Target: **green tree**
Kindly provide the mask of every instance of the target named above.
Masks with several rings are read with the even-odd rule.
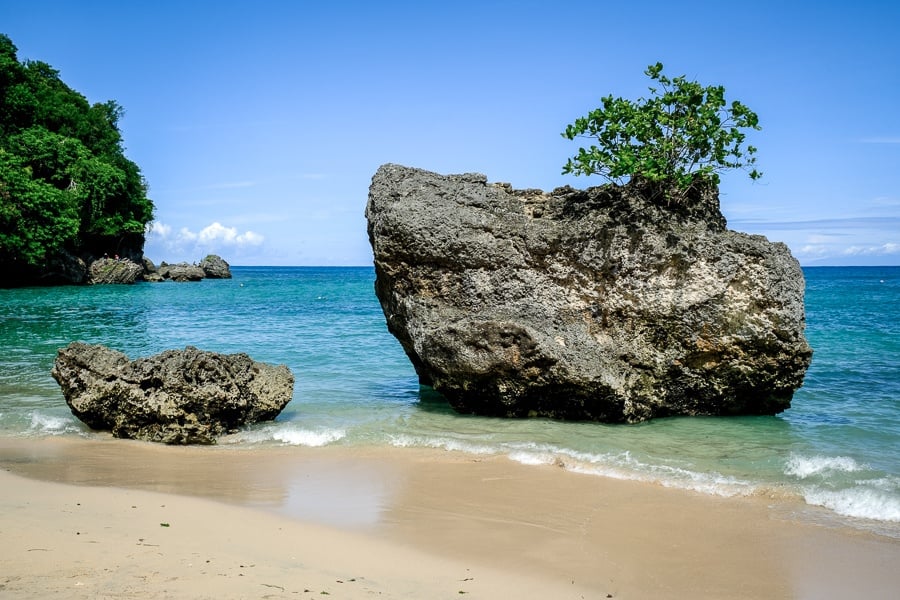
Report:
[[[8,36],[0,34],[0,268],[39,269],[43,263],[64,250],[77,254],[97,256],[105,252],[123,253],[123,242],[132,251],[141,252],[145,226],[153,217],[153,203],[147,196],[147,186],[137,165],[125,157],[118,124],[125,111],[114,101],[90,104],[82,95],[68,87],[50,65],[39,61],[18,61],[17,49]]]
[[[682,76],[671,79],[662,74],[663,64],[655,63],[644,72],[657,84],[649,88],[652,97],[635,102],[610,95],[602,98],[602,106],[567,126],[562,136],[571,140],[580,137],[594,138],[598,143],[582,149],[563,166],[563,174],[588,175],[597,174],[614,183],[621,184],[635,178],[654,183],[669,202],[682,201],[691,186],[699,182],[718,184],[720,171],[744,167],[754,181],[762,175],[756,168],[756,147],[745,145],[746,129],[760,130],[757,114],[738,101],[726,103],[724,86],[703,86]]]
[[[79,227],[78,202],[74,195],[32,175],[32,167],[22,164],[18,157],[0,149],[0,263],[14,268],[41,265],[77,238]]]

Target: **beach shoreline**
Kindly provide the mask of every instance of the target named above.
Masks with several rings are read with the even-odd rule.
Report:
[[[577,474],[552,466],[525,466],[499,456],[477,456],[432,449],[328,446],[323,448],[169,447],[111,439],[0,438],[0,564],[0,597],[292,597],[325,594],[343,598],[506,597],[535,598],[890,598],[900,586],[900,541],[836,525],[817,523],[796,516],[803,506],[789,500],[758,497],[721,498],[644,483]]]

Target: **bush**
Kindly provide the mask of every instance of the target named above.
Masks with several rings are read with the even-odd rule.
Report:
[[[654,183],[669,202],[683,201],[688,190],[697,183],[718,184],[720,171],[742,167],[748,169],[750,178],[756,181],[762,174],[754,167],[756,148],[750,145],[744,146],[746,129],[760,130],[757,114],[738,101],[726,103],[724,86],[705,87],[682,76],[671,79],[662,74],[663,64],[657,63],[648,67],[645,74],[658,83],[658,87],[649,87],[652,97],[634,102],[623,98],[603,97],[601,106],[566,127],[563,137],[573,140],[577,137],[595,138],[598,144],[583,148],[563,166],[563,174],[588,175],[597,174],[614,183],[621,184],[633,179],[640,179]]]

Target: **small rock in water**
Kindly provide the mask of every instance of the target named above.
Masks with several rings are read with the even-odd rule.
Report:
[[[217,437],[250,423],[274,419],[292,398],[295,377],[285,365],[275,366],[254,361],[246,354],[221,354],[203,351],[189,346],[183,350],[170,350],[151,357],[130,361],[125,354],[103,346],[75,342],[59,350],[51,373],[58,383],[73,414],[94,429],[111,431],[113,436],[172,444],[214,444]]]

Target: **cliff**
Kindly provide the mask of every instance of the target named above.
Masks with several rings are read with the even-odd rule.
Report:
[[[804,336],[804,281],[801,269],[785,245],[727,229],[715,189],[694,190],[684,206],[672,207],[655,201],[640,183],[577,190],[565,187],[546,193],[536,190],[516,191],[506,184],[489,184],[483,174],[446,175],[391,164],[382,166],[372,179],[366,212],[376,271],[376,290],[390,330],[401,343],[422,382],[444,395],[456,411],[498,416],[535,416],[631,423],[669,415],[773,414],[788,408],[813,355]]]

